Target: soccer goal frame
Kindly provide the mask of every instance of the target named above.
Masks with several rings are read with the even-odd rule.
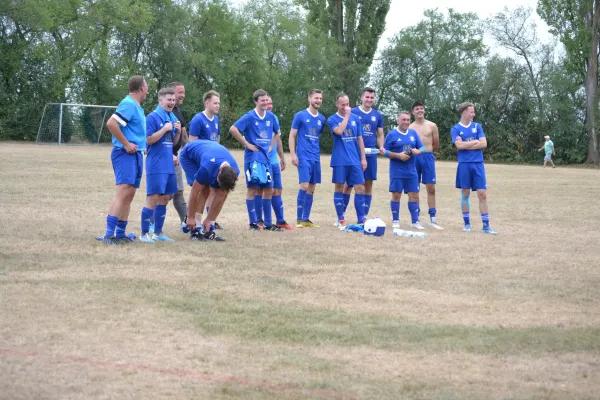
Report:
[[[106,121],[118,107],[114,106],[71,103],[47,103],[44,108],[40,122],[36,139],[36,143],[42,143],[62,145],[68,144],[75,145],[97,144],[110,142],[111,136],[105,125]]]

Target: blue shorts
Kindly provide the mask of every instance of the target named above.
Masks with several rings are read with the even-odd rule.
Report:
[[[400,192],[404,191],[404,193],[415,192],[419,192],[420,189],[419,186],[418,176],[407,178],[390,178],[389,192]]]
[[[377,180],[377,170],[378,162],[376,154],[375,156],[368,156],[366,157],[367,163],[367,167],[365,171],[364,172],[364,177],[365,181],[368,180]]]
[[[273,188],[276,189],[283,189],[282,182],[282,178],[281,171],[279,163],[276,164],[272,163],[271,166],[271,172],[273,183]]]
[[[415,164],[419,182],[425,184],[435,184],[436,182],[435,156],[433,152],[427,152],[416,156]]]
[[[177,185],[177,179],[175,174],[146,174],[146,183],[147,195],[153,195],[157,194],[162,195],[171,195],[177,193],[178,190]]]
[[[486,176],[483,162],[467,162],[465,163],[459,163],[458,165],[456,177],[456,188],[463,189],[470,189],[473,191],[487,189]]]
[[[139,189],[143,171],[143,157],[141,152],[137,152],[133,154],[128,153],[124,148],[114,146],[112,150],[111,155],[111,159],[117,185],[124,184],[132,185]]]
[[[360,165],[352,165],[350,166],[336,166],[332,167],[333,169],[332,179],[332,183],[343,184],[347,184],[347,186],[352,186],[362,184],[364,184],[364,175],[362,169]]]
[[[272,164],[263,164],[266,170],[267,178],[267,182],[263,184],[260,184],[252,181],[250,177],[251,175],[251,164],[255,161],[245,163],[245,168],[244,168],[246,179],[246,188],[257,188],[261,189],[268,188],[273,188],[274,184],[272,176],[271,177],[270,166]]]
[[[310,184],[321,184],[321,166],[320,161],[304,160],[300,159],[298,163],[298,169],[299,183],[307,182]]]
[[[182,151],[179,158],[180,160],[180,164],[185,174],[188,185],[192,186],[195,180],[196,173],[200,167],[196,162],[187,156],[187,152]]]

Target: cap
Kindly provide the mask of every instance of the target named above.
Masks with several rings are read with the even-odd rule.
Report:
[[[551,137],[547,135],[544,136],[545,139],[549,139]]]

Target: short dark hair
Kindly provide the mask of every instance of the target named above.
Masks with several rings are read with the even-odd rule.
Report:
[[[336,104],[340,98],[343,97],[347,97],[347,95],[343,92],[341,92],[337,94],[336,97]]]
[[[308,93],[308,97],[310,97],[314,94],[321,94],[323,93],[322,90],[318,89],[311,89]]]
[[[255,102],[258,101],[259,98],[263,96],[268,96],[268,92],[262,89],[257,89],[253,94],[253,99]]]
[[[159,90],[158,95],[159,98],[166,97],[164,96],[170,95],[174,95],[176,94],[174,88],[172,87],[167,87]]]
[[[128,89],[130,93],[136,92],[140,90],[143,86],[145,80],[143,76],[139,75],[135,75],[137,76],[132,76],[128,81]]]
[[[471,107],[475,107],[475,105],[473,103],[469,102],[464,102],[459,105],[457,110],[459,114],[463,115],[462,114],[467,108]]]
[[[366,92],[370,93],[374,93],[374,94],[376,93],[375,89],[374,89],[370,87],[365,87],[362,92],[363,95]]]
[[[412,104],[411,108],[411,112],[415,108],[419,106],[425,107],[424,106],[424,104],[420,101],[416,101]]]
[[[178,81],[175,81],[170,83],[169,82],[168,87],[173,88],[175,88],[179,86],[184,86],[185,88],[184,84]]]
[[[228,192],[235,190],[236,183],[238,179],[238,175],[234,168],[230,166],[223,166],[220,171],[218,177],[218,181],[219,185],[223,190]]]
[[[220,97],[220,94],[214,90],[209,90],[208,92],[204,93],[203,98],[203,102],[205,102],[213,97]]]

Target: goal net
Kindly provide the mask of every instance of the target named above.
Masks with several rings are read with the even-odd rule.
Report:
[[[90,144],[107,143],[111,141],[111,135],[106,126],[106,122],[116,110],[115,106],[86,105],[82,104],[53,103],[47,103],[43,112],[38,131],[36,142],[39,143],[70,144]]]

